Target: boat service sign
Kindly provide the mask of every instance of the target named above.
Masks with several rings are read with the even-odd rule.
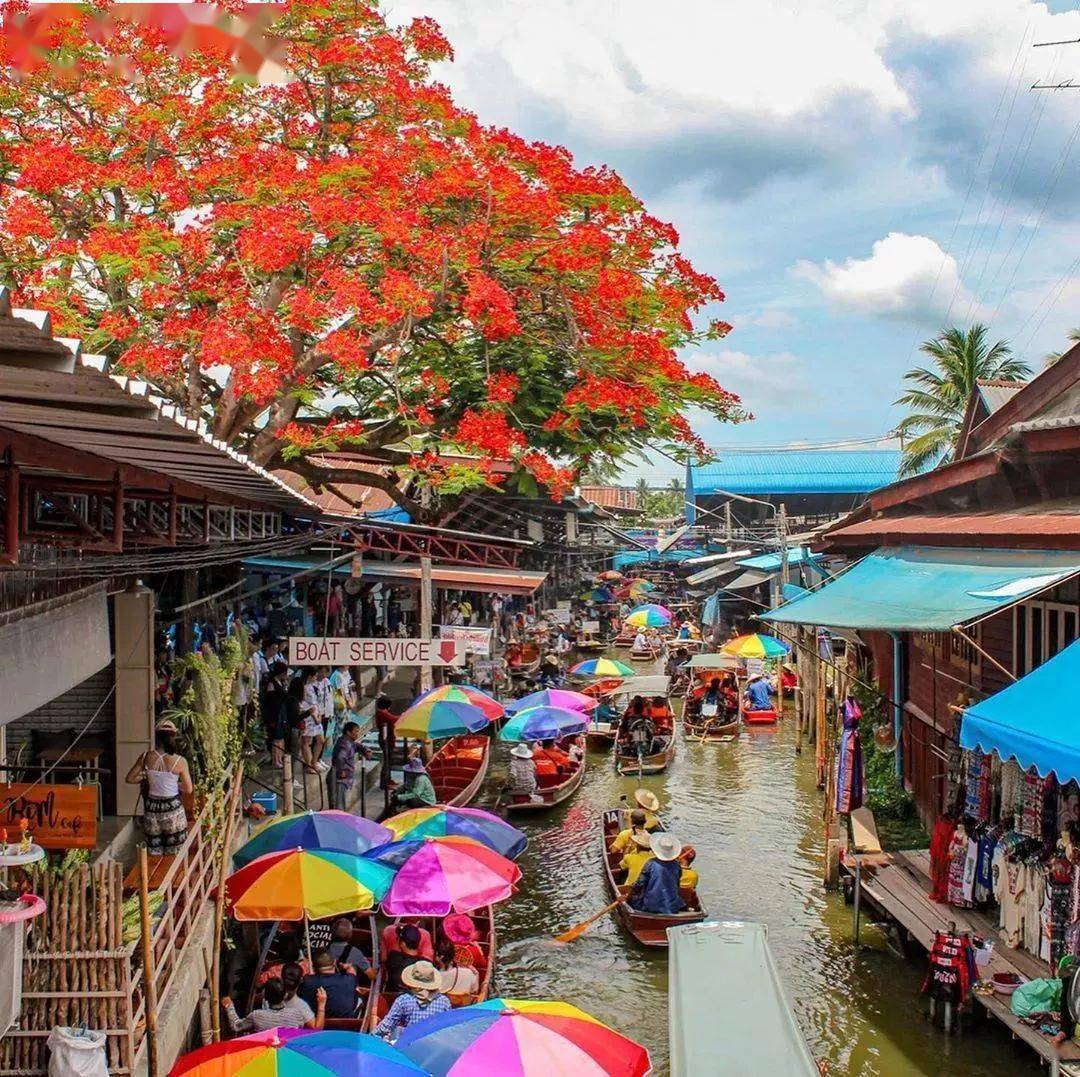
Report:
[[[467,645],[462,641],[450,639],[323,637],[289,637],[289,664],[294,666],[349,665],[396,667],[403,666],[459,666],[465,663]]]

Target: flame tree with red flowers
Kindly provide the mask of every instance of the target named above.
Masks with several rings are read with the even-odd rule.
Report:
[[[158,28],[124,20],[123,8],[106,3],[53,20],[40,62],[5,68],[0,87],[0,273],[18,304],[50,310],[56,333],[78,336],[124,371],[143,376],[258,463],[298,474],[314,486],[345,480],[382,488],[420,519],[426,515],[399,487],[409,475],[444,498],[498,483],[527,495],[541,484],[559,498],[588,464],[609,464],[652,447],[680,456],[702,450],[684,415],[692,407],[728,422],[744,418],[738,399],[681,361],[680,350],[729,330],[709,315],[723,292],[680,253],[674,228],[652,217],[613,171],[575,166],[569,152],[484,125],[431,77],[430,64],[450,58],[450,45],[429,18],[391,27],[376,6],[353,0],[288,0],[274,29],[285,74],[276,81],[239,78],[228,55],[211,50],[175,56]],[[322,466],[331,450],[348,450],[371,464],[371,473]],[[101,34],[102,8],[113,29]]]

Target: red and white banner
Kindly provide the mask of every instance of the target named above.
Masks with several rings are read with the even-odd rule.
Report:
[[[289,663],[294,666],[349,665],[394,667],[401,666],[459,666],[465,662],[466,648],[460,641],[448,639],[357,638],[351,637],[289,637]]]

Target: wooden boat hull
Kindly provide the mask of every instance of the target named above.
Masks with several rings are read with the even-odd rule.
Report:
[[[706,918],[707,913],[700,905],[696,893],[684,893],[684,900],[693,906],[682,913],[671,915],[659,915],[640,912],[632,908],[625,902],[617,906],[614,913],[622,929],[641,946],[660,949],[668,947],[667,928],[676,926],[701,922]],[[601,821],[601,852],[607,891],[613,901],[628,889],[617,881],[615,874],[620,854],[610,852],[609,844],[622,827],[622,809],[615,808],[604,811]]]
[[[598,653],[607,649],[608,644],[601,641],[590,640],[588,641],[579,641],[575,646],[577,651],[590,653]]]
[[[565,781],[559,785],[538,789],[538,793],[543,799],[537,802],[530,801],[520,802],[509,801],[505,805],[507,812],[516,814],[521,813],[533,813],[549,811],[573,795],[582,783],[586,766],[584,758],[572,775]]]
[[[493,906],[486,906],[469,913],[479,931],[478,943],[487,958],[487,967],[481,980],[475,1002],[485,1002],[492,992],[497,954],[497,941]],[[390,1008],[397,994],[384,990],[384,972],[381,963],[379,971],[370,993],[369,1001],[364,1018],[364,1029],[370,1032],[374,1030]],[[436,941],[442,918],[434,917],[421,924],[431,933],[433,945]]]
[[[675,738],[672,733],[665,748],[660,752],[645,756],[640,759],[636,756],[616,754],[616,769],[623,774],[640,774],[645,775],[663,773],[675,758]]]
[[[457,807],[468,806],[478,794],[486,776],[490,759],[491,740],[486,736],[472,734],[450,739],[437,751],[428,764],[428,772],[436,791],[439,803]]]
[[[587,749],[597,751],[609,751],[616,740],[616,731],[614,725],[609,723],[604,723],[607,728],[602,725],[597,728],[589,728],[585,733]]]
[[[684,719],[683,727],[684,738],[689,741],[703,741],[707,743],[725,740],[737,734],[740,727],[740,723],[737,718],[724,724],[710,723],[706,720],[698,724]]]
[[[743,721],[748,725],[775,725],[778,720],[778,712],[774,709],[762,711],[743,711]]]

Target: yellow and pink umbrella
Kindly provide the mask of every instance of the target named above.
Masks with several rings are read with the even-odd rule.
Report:
[[[231,874],[226,881],[226,909],[236,920],[261,921],[320,919],[370,909],[380,901],[389,889],[394,876],[393,870],[379,861],[341,850],[296,848],[262,855]]]
[[[632,610],[625,619],[626,623],[635,627],[660,627],[670,624],[673,614],[669,609],[661,605],[651,603],[638,606]]]
[[[565,1002],[504,999],[494,999],[428,1018],[405,1029],[396,1045],[406,1056],[438,1077],[487,1077],[492,1074],[513,1074],[517,1077],[550,1077],[554,1074],[580,1075],[584,1077],[644,1077],[652,1070],[648,1050],[579,1009]]]
[[[783,657],[790,652],[790,646],[773,636],[756,633],[737,637],[727,643],[721,648],[722,652],[742,658],[770,659]]]
[[[596,658],[583,661],[572,666],[568,672],[572,675],[593,677],[618,678],[635,676],[635,670],[625,664],[613,659],[603,658]]]

